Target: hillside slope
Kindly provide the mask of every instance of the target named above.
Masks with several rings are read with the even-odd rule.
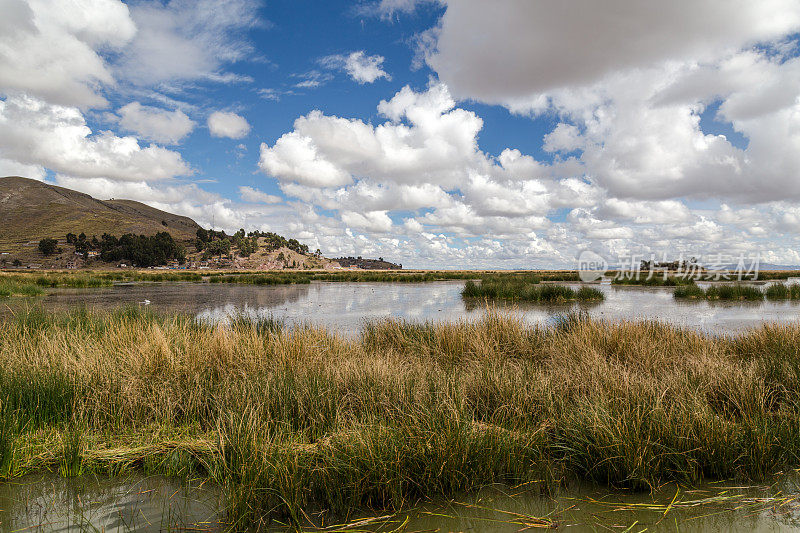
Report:
[[[161,231],[168,231],[176,240],[183,241],[194,239],[199,225],[190,218],[171,214],[132,200],[99,200],[80,192],[21,177],[1,177],[0,185],[0,252],[23,253],[30,248],[32,243],[46,237],[63,240],[68,232],[92,235],[133,233],[151,235]]]

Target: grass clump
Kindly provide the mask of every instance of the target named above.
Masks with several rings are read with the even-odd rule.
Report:
[[[0,298],[5,298],[16,295],[21,296],[36,296],[41,294],[44,292],[40,287],[35,284],[17,280],[15,279],[7,279],[3,277],[0,277]]]
[[[654,322],[609,324],[573,314],[548,327],[527,325],[515,316],[490,311],[478,320],[442,323],[384,320],[368,323],[356,339],[311,326],[288,328],[267,318],[260,322],[239,318],[226,325],[202,325],[187,317],[159,315],[131,309],[102,314],[81,310],[61,315],[32,311],[0,322],[0,476],[12,477],[43,470],[59,471],[66,476],[98,472],[120,474],[129,470],[214,479],[223,487],[228,520],[233,528],[264,527],[275,516],[296,524],[312,509],[348,513],[362,508],[397,509],[423,498],[453,495],[492,483],[531,484],[548,491],[564,481],[581,480],[647,491],[667,481],[696,482],[702,479],[760,479],[782,469],[800,467],[800,325],[769,325],[731,337],[712,337]]]
[[[689,277],[670,276],[666,277],[655,275],[651,277],[643,276],[636,277],[630,276],[620,275],[612,279],[612,284],[617,285],[657,286],[671,286],[675,287],[695,285],[695,280]]]
[[[716,300],[721,300],[758,301],[762,301],[765,295],[760,288],[752,286],[737,284],[729,285],[712,285],[705,289],[695,286],[677,287],[673,293],[674,298]]]
[[[574,271],[518,271],[506,272],[484,271],[373,271],[352,270],[332,271],[306,270],[252,271],[173,271],[131,270],[24,272],[18,271],[0,273],[0,285],[3,280],[52,288],[88,288],[109,286],[117,282],[201,282],[246,284],[259,285],[304,284],[316,281],[337,282],[399,282],[416,283],[451,280],[471,280],[497,276],[534,277],[546,281],[579,281],[578,273]]]
[[[576,290],[566,286],[554,284],[540,284],[538,276],[521,276],[500,275],[484,277],[479,284],[471,280],[466,283],[461,296],[467,298],[500,299],[532,302],[549,303],[601,300],[604,298],[603,293],[596,288],[584,287]]]
[[[688,299],[705,299],[706,294],[704,289],[695,285],[688,285],[679,287],[674,290],[673,295],[675,298]]]
[[[706,299],[713,300],[742,300],[759,301],[764,299],[764,294],[760,288],[753,286],[735,284],[731,285],[712,285],[705,290]]]
[[[784,283],[777,283],[768,287],[765,292],[766,298],[772,300],[795,300],[800,299],[800,284],[794,283],[788,285]]]

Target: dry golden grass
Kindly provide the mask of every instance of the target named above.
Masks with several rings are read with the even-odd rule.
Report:
[[[33,312],[0,324],[0,475],[14,476],[44,468],[57,468],[68,476],[89,470],[115,473],[132,467],[184,476],[202,474],[223,483],[233,527],[282,514],[295,521],[303,509],[320,507],[342,512],[361,507],[398,508],[420,498],[475,489],[490,482],[539,482],[543,491],[567,478],[589,479],[614,486],[645,489],[667,480],[694,482],[704,478],[761,478],[788,466],[800,466],[800,327],[769,325],[734,338],[713,338],[654,322],[608,324],[571,315],[550,328],[527,326],[513,316],[492,312],[476,322],[418,324],[392,320],[369,323],[355,340],[315,327],[284,328],[270,321],[210,327],[181,316],[159,317],[131,310],[101,315],[78,312],[61,316]]]

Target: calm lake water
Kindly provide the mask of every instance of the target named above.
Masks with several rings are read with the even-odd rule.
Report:
[[[148,477],[132,475],[111,479],[89,475],[66,479],[52,474],[40,475],[0,483],[0,532],[39,531],[57,532],[76,531],[100,531],[109,532],[132,531],[143,532],[174,531],[222,531],[221,494],[218,488],[208,484],[187,484],[159,476]]]
[[[562,490],[551,496],[543,496],[532,490],[493,485],[477,493],[444,501],[424,502],[396,515],[350,517],[349,528],[335,527],[345,523],[343,518],[328,516],[319,525],[331,530],[372,531],[474,531],[517,532],[530,527],[548,525],[553,529],[578,533],[599,531],[660,532],[753,532],[800,531],[799,487],[795,476],[781,480],[773,486],[742,487],[727,483],[708,484],[695,488],[666,485],[652,493],[612,492],[586,486]],[[225,529],[221,490],[212,485],[186,485],[161,477],[100,478],[89,476],[67,479],[48,474],[0,484],[0,531],[94,531],[115,532],[138,531],[221,531]],[[273,531],[285,531],[285,527],[276,525]]]
[[[322,282],[303,285],[267,286],[198,283],[136,283],[96,289],[54,289],[39,298],[11,298],[0,304],[0,315],[12,313],[26,306],[41,305],[50,310],[66,310],[80,304],[97,310],[139,304],[155,311],[188,313],[208,322],[224,321],[237,314],[259,317],[273,316],[292,324],[308,322],[327,326],[347,334],[356,334],[365,321],[377,318],[394,317],[417,321],[447,321],[476,318],[486,311],[482,302],[466,302],[460,297],[463,281],[443,281],[430,283],[338,283]],[[671,288],[653,288],[629,286],[593,285],[604,292],[606,298],[603,302],[566,305],[517,304],[508,307],[530,323],[546,324],[556,316],[572,311],[584,311],[595,317],[611,321],[653,319],[716,334],[731,334],[768,322],[797,322],[800,318],[800,302],[715,302],[674,300]]]

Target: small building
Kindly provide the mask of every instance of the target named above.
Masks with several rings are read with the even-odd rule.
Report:
[[[90,250],[88,251],[87,252],[87,258],[92,259],[90,258],[95,258],[99,256],[99,252],[98,251]]]
[[[70,270],[78,269],[77,268],[77,261],[74,259],[68,259],[66,263],[66,268]]]

